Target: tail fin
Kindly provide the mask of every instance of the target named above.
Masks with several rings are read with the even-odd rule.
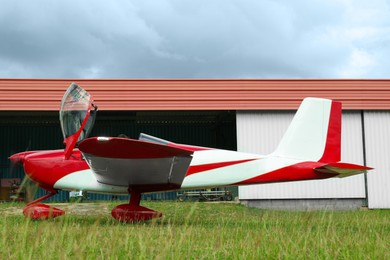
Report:
[[[273,155],[306,160],[326,162],[327,163],[340,161],[341,153],[341,103],[327,99],[311,98],[305,98],[299,108],[290,125]]]

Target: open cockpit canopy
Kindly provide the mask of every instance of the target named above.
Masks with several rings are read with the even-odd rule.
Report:
[[[59,117],[62,131],[64,138],[64,142],[66,146],[65,151],[65,156],[69,157],[74,147],[83,140],[88,137],[93,127],[96,115],[97,107],[93,103],[92,96],[86,91],[75,83],[72,83],[65,93],[62,99]]]

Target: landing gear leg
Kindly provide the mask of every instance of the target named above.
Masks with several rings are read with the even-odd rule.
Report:
[[[153,218],[157,218],[162,217],[162,213],[155,211],[139,205],[141,197],[141,192],[134,190],[129,190],[130,196],[130,200],[128,204],[123,204],[119,205],[112,210],[112,217],[121,222],[129,223],[145,221],[149,220]]]
[[[38,203],[42,201],[53,196],[58,193],[55,191],[51,191],[50,193],[27,204],[25,208],[23,210],[23,214],[27,217],[33,220],[43,220],[57,217],[62,215],[66,212],[62,210],[45,204],[40,204]]]

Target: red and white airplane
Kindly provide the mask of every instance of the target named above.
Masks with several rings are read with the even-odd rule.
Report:
[[[60,120],[66,146],[64,150],[36,151],[23,152],[11,156],[10,161],[23,164],[25,172],[30,179],[50,193],[28,204],[24,209],[24,214],[33,219],[48,219],[65,213],[61,210],[39,202],[56,194],[58,190],[78,190],[96,193],[119,194],[130,194],[129,204],[121,204],[112,210],[112,216],[119,221],[126,222],[141,221],[163,216],[159,212],[140,206],[141,194],[151,192],[224,186],[230,186],[330,178],[335,177],[345,177],[366,172],[370,167],[340,162],[341,146],[341,103],[326,99],[312,98],[305,98],[275,152],[266,156],[225,150],[178,144],[141,133],[139,140],[115,137],[95,137],[86,139],[93,126],[97,109],[90,94],[73,82],[63,96],[60,112]]]

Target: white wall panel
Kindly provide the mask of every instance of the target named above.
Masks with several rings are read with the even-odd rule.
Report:
[[[375,169],[367,174],[368,184],[368,204],[369,208],[390,208],[390,111],[382,112],[364,112],[365,120],[366,154],[367,164]]]
[[[242,186],[239,187],[239,199],[283,199],[328,198],[365,198],[365,192],[364,175],[360,175],[342,179],[335,178],[333,179],[295,182]],[[245,152],[256,153],[265,155],[274,151],[288,126],[294,116],[294,112],[241,111],[237,111],[237,139],[238,151]],[[359,164],[363,164],[363,150],[361,118],[360,112],[344,112],[342,126],[342,161]]]

